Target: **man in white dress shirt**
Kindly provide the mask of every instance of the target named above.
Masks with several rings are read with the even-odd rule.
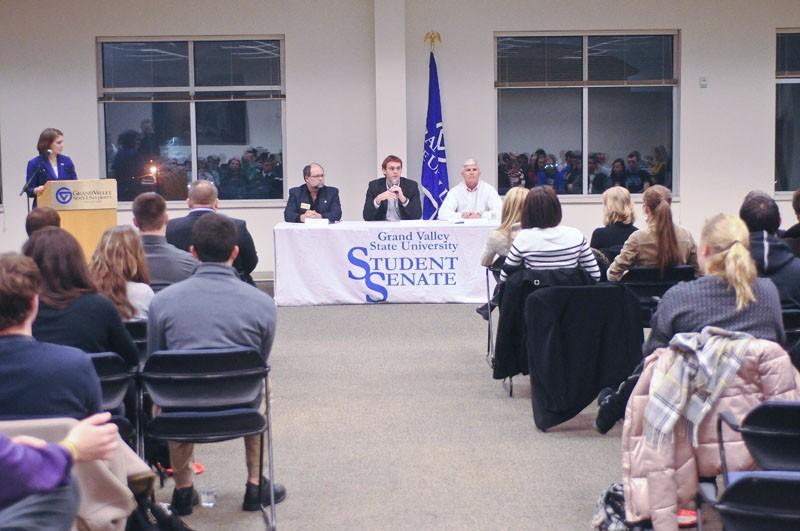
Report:
[[[475,159],[467,159],[464,163],[461,173],[463,181],[450,190],[442,203],[439,210],[438,219],[446,220],[469,219],[492,219],[499,220],[501,215],[502,202],[495,188],[489,184],[480,180],[481,171]]]

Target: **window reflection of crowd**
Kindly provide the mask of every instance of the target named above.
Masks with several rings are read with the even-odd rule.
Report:
[[[513,186],[522,186],[529,188],[546,185],[553,187],[560,194],[583,194],[582,152],[572,150],[562,151],[560,157],[537,148],[532,154],[507,152],[499,154],[498,179],[498,189],[501,194],[505,193]],[[639,151],[632,151],[624,158],[616,158],[609,164],[610,159],[607,153],[590,153],[587,158],[588,194],[601,194],[610,187],[617,185],[625,187],[632,193],[640,193],[650,186],[659,184],[671,189],[672,184],[671,167],[671,159],[665,146],[656,146],[651,154],[643,159]]]
[[[187,186],[192,170],[188,146],[173,147],[159,144],[150,119],[141,122],[141,131],[130,129],[123,131],[109,154],[111,161],[109,175],[118,180],[118,200],[130,201],[140,194],[146,192],[157,192],[168,200],[182,200],[187,198]],[[197,178],[212,181],[218,187],[220,199],[278,199],[283,197],[283,183],[281,155],[254,148],[247,148],[240,157],[232,157],[222,163],[222,157],[212,154],[198,159]],[[186,150],[185,154],[172,155],[170,148]]]

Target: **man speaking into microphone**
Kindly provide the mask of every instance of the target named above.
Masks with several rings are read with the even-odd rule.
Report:
[[[364,221],[386,221],[415,220],[421,218],[422,212],[418,184],[411,180],[401,177],[402,169],[402,160],[394,155],[389,155],[384,160],[381,165],[384,178],[379,178],[370,182],[366,193],[363,215]]]

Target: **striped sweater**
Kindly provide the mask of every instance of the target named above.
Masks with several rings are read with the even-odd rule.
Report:
[[[528,269],[554,269],[579,267],[585,270],[596,280],[600,280],[600,271],[594,256],[583,234],[575,228],[562,225],[546,229],[534,228],[521,230],[514,240],[504,265],[504,270],[501,274],[500,281],[505,281],[507,276],[505,269],[510,269],[522,265]]]

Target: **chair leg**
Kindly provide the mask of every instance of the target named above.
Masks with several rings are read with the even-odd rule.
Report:
[[[270,510],[268,514],[262,505],[262,512],[264,516],[267,527],[270,531],[275,531],[277,528],[277,522],[274,485],[275,483],[273,459],[272,436],[271,413],[271,406],[269,380],[269,372],[265,377],[265,410],[267,426],[268,471],[270,483]],[[261,475],[263,478],[264,433],[262,432],[260,438],[260,458],[259,465],[262,472]],[[259,481],[259,501],[261,498],[263,485]]]
[[[140,385],[136,394],[136,421],[135,425],[136,435],[136,453],[143,461],[145,457],[143,426],[143,391]]]

